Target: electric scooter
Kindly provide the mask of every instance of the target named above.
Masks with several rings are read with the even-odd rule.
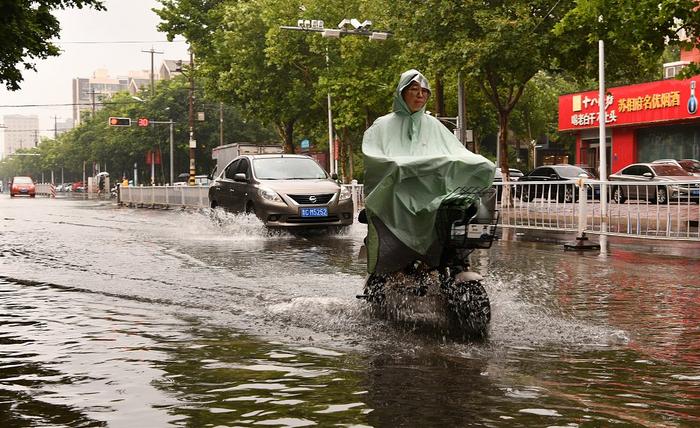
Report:
[[[373,272],[367,277],[363,294],[356,297],[366,300],[372,307],[372,312],[388,318],[401,319],[402,311],[410,305],[411,301],[430,300],[436,311],[446,314],[441,324],[446,325],[449,336],[467,338],[486,337],[491,316],[490,302],[483,284],[483,276],[470,269],[469,256],[475,249],[489,249],[496,238],[499,213],[495,208],[497,192],[492,188],[483,189],[464,187],[451,192],[443,201],[437,212],[435,223],[437,239],[431,250],[433,257],[417,257],[395,271],[381,273]],[[396,243],[396,238],[391,235],[376,216],[363,212],[358,219],[363,223],[372,223],[378,235],[380,249],[384,245],[390,251],[396,247],[396,257],[400,259],[405,254]]]

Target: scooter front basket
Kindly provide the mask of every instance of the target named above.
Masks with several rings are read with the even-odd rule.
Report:
[[[469,187],[463,187],[457,189],[445,198],[437,212],[436,223],[437,234],[441,244],[446,247],[468,249],[485,249],[490,248],[496,236],[497,226],[499,218],[499,211],[495,209],[496,191],[492,188],[485,189]]]

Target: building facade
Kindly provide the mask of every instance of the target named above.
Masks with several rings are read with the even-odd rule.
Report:
[[[658,159],[700,159],[700,115],[698,104],[700,93],[700,75],[682,80],[674,78],[632,85],[608,88],[605,99],[606,153],[608,175],[632,163],[639,162],[648,162]],[[576,162],[598,169],[600,152],[598,90],[559,96],[559,131],[575,133],[576,138]],[[665,75],[675,76],[677,63],[668,63]]]
[[[40,141],[39,128],[39,118],[35,115],[4,115],[3,120],[4,128],[2,129],[3,133],[2,159],[15,153],[20,149],[27,149],[37,147]]]
[[[97,69],[90,78],[73,78],[72,83],[73,117],[73,122],[76,126],[81,123],[82,115],[92,113],[100,109],[103,103],[119,92],[127,92],[134,96],[141,90],[150,87],[150,70],[131,71],[125,76],[111,77],[107,69]],[[188,61],[164,60],[158,71],[154,70],[154,80],[168,80],[181,73],[182,64],[188,65]]]

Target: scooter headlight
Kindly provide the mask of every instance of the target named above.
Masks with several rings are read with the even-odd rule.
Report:
[[[274,191],[270,189],[266,188],[259,188],[258,191],[258,195],[264,199],[265,199],[272,202],[283,202],[280,196]]]
[[[348,187],[342,186],[341,185],[339,200],[341,201],[349,199],[352,197],[352,192]]]

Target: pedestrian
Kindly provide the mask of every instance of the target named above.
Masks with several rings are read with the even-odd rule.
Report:
[[[105,176],[102,174],[100,174],[98,180],[98,195],[102,194],[104,192],[105,184]]]
[[[123,176],[121,186],[124,187],[128,187],[129,183],[127,177],[125,176]]]
[[[362,147],[365,169],[364,184],[366,220],[369,226],[367,240],[368,272],[386,273],[403,268],[406,264],[421,258],[428,258],[431,264],[437,263],[441,251],[434,251],[437,236],[435,230],[437,211],[445,197],[457,188],[472,187],[482,189],[491,187],[496,167],[491,161],[466,149],[448,128],[437,119],[425,112],[426,104],[431,94],[429,82],[419,71],[413,69],[402,73],[393,96],[393,111],[379,118],[364,133]],[[380,251],[379,234],[381,234],[382,247]]]

